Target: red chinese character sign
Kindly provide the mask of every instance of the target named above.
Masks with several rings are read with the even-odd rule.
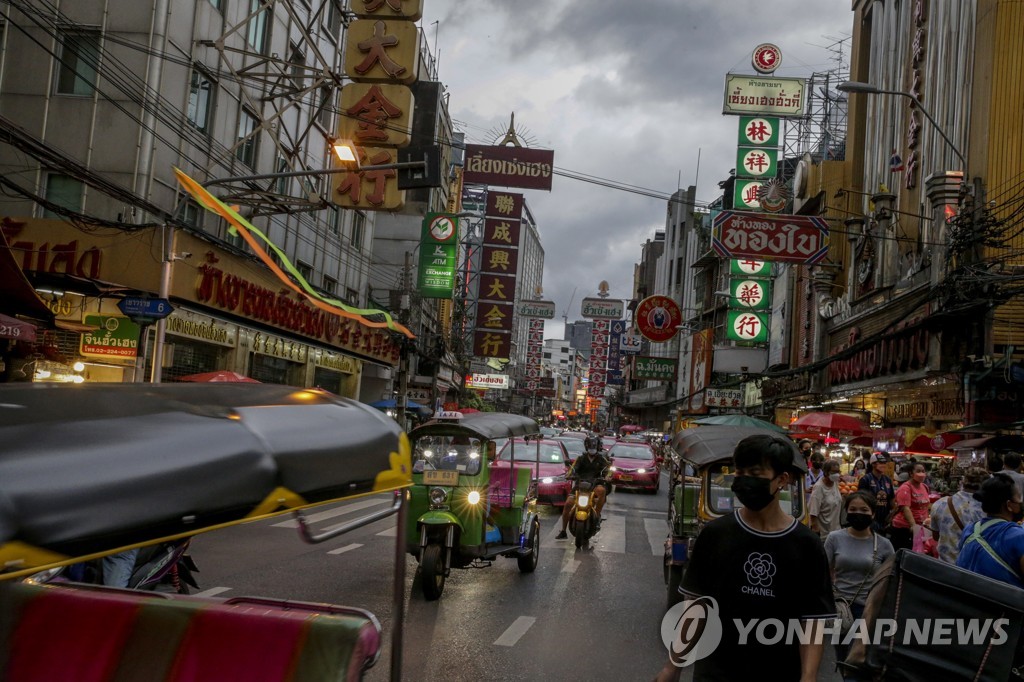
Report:
[[[412,117],[414,101],[411,89],[403,85],[353,83],[343,87],[340,105],[343,115],[339,120],[338,136],[342,139],[350,140],[360,146],[389,146],[400,147],[408,145],[411,139]]]
[[[511,334],[514,324],[516,289],[522,204],[522,196],[505,192],[488,192],[487,207],[481,254],[478,300],[476,308],[476,329],[474,337],[474,356],[504,359],[511,357]]]
[[[646,338],[653,342],[659,343],[668,341],[674,337],[677,332],[676,327],[682,325],[682,313],[677,303],[671,298],[660,295],[655,295],[643,299],[637,307],[634,317],[639,332]]]
[[[765,278],[770,277],[770,271],[771,267],[768,261],[752,259],[732,259],[730,262],[730,273],[734,275],[741,275],[747,277],[754,277]]]
[[[760,343],[768,342],[768,330],[767,317],[761,313],[741,311],[731,311],[727,314],[726,335],[728,339],[733,340]]]
[[[600,398],[604,396],[607,379],[606,372],[609,349],[611,319],[596,319],[593,321],[588,394],[591,398]]]
[[[770,282],[766,280],[742,279],[735,279],[730,282],[730,307],[748,310],[764,310],[769,308],[771,298],[770,289]]]
[[[824,219],[814,216],[782,216],[731,211],[724,211],[714,218],[712,237],[712,246],[721,257],[738,259],[747,258],[760,260],[814,264],[825,258],[829,245],[829,227]]]

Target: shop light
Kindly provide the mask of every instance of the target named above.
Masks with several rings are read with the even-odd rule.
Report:
[[[80,372],[84,371],[85,367],[84,363],[81,362],[81,361],[77,361],[73,364],[72,369],[76,372]]]

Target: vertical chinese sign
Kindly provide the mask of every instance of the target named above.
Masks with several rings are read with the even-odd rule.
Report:
[[[778,176],[778,156],[780,119],[775,117],[753,116],[740,116],[739,121],[739,135],[736,164],[736,180],[734,188],[733,207],[738,210],[779,212],[785,207],[785,200],[779,205],[769,199],[766,205],[762,200],[762,196],[767,194],[766,189],[770,187],[769,181]]]
[[[594,319],[593,324],[592,340],[589,372],[588,397],[599,400],[603,398],[607,381],[607,369],[610,341],[611,319]]]
[[[692,335],[690,366],[690,379],[689,390],[690,414],[703,414],[708,412],[708,406],[705,399],[705,389],[710,383],[713,358],[713,352],[712,329],[706,329]]]
[[[450,299],[454,289],[459,237],[458,218],[450,214],[438,213],[428,213],[424,219],[420,245],[417,289],[422,297]]]
[[[507,359],[511,357],[511,342],[515,305],[523,195],[495,190],[487,193],[477,309],[473,345],[473,354],[478,357]]]
[[[730,263],[730,286],[729,311],[727,315],[726,337],[731,340],[764,343],[768,341],[768,321],[771,296],[770,262],[750,259],[732,259]]]
[[[606,379],[608,385],[613,385],[620,386],[624,384],[623,371],[623,357],[620,349],[622,336],[627,333],[628,328],[627,323],[623,320],[615,320],[611,322],[609,340],[609,350]]]
[[[338,129],[338,136],[355,144],[360,166],[376,166],[397,163],[397,148],[407,146],[411,139],[414,98],[409,85],[417,80],[419,61],[418,30],[414,22],[422,15],[422,0],[352,0],[351,9],[357,18],[348,25],[343,71],[354,82],[343,87],[339,105],[341,113]],[[398,188],[398,172],[395,168],[337,173],[332,197],[335,204],[347,208],[394,211],[403,208],[406,193]],[[333,102],[324,102],[322,106],[332,106]]]
[[[527,346],[524,389],[535,394],[540,387],[542,375],[542,358],[545,322],[540,318],[530,318],[529,323],[528,342]]]

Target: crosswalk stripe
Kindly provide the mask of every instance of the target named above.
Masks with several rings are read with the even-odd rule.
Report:
[[[200,597],[211,597],[231,590],[233,588],[227,587],[215,587],[196,593],[191,596]]]
[[[600,551],[624,554],[626,550],[625,516],[609,516],[605,515],[602,520],[602,527],[600,532],[590,541],[595,550]]]
[[[354,543],[328,551],[327,553],[332,555],[336,555],[344,553],[352,550],[357,549],[363,546],[362,544]]]
[[[357,501],[347,505],[341,506],[321,512],[307,515],[306,520],[307,524],[312,524],[372,507],[389,503],[389,500],[381,499],[368,499]],[[286,521],[272,524],[272,527],[291,528],[298,528],[298,522],[294,519],[290,519]]]
[[[494,645],[511,647],[515,645],[519,640],[536,621],[535,617],[521,616],[516,619],[494,643]]]
[[[388,537],[397,537],[397,524],[376,534],[377,536]]]
[[[664,520],[644,518],[644,525],[650,544],[653,556],[664,556],[664,543],[668,533],[668,525]]]

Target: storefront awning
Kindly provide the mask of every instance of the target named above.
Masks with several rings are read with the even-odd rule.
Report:
[[[1020,450],[1024,448],[1024,436],[1014,435],[998,435],[988,437],[961,441],[950,446],[951,450],[963,450],[970,449],[974,450],[983,449],[991,449],[995,450],[1006,449]]]
[[[44,301],[40,298],[20,267],[14,254],[11,250],[4,233],[0,229],[0,289],[4,294],[0,301],[0,311],[9,315],[18,314],[48,322],[53,320],[54,316]]]
[[[32,342],[36,342],[36,327],[32,324],[0,313],[0,338],[14,339],[19,341]]]

